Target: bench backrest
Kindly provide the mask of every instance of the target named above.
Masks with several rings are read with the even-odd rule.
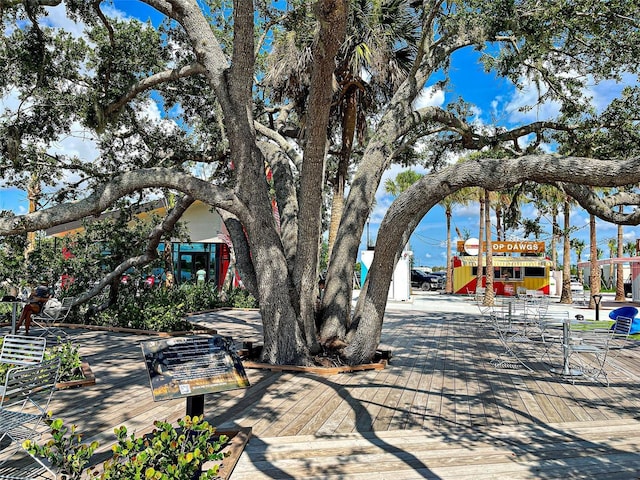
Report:
[[[32,365],[42,362],[46,346],[46,339],[42,338],[16,335],[6,335],[3,340],[0,352],[0,363],[19,365]]]

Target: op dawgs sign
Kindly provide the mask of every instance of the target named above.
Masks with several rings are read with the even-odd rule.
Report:
[[[492,244],[493,253],[520,253],[541,254],[545,252],[545,242],[541,241],[494,241]],[[460,253],[465,251],[464,247],[465,243],[464,241],[457,241],[457,249]]]

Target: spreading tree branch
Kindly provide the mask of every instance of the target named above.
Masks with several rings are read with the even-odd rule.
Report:
[[[147,241],[144,253],[141,255],[129,258],[119,264],[114,270],[103,277],[93,288],[79,296],[73,304],[83,303],[97,295],[108,285],[115,279],[119,277],[132,267],[143,266],[148,264],[158,258],[157,248],[163,237],[172,232],[175,226],[189,206],[193,204],[195,199],[188,194],[178,199],[175,206],[166,216],[160,224],[153,228],[147,237]]]

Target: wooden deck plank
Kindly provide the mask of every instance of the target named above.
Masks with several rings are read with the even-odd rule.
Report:
[[[219,428],[254,427],[254,435],[231,475],[231,480],[269,478],[366,479],[385,478],[436,478],[440,480],[482,478],[590,478],[585,471],[611,479],[640,477],[639,453],[640,449],[640,342],[633,342],[613,360],[610,388],[584,380],[571,383],[548,372],[549,366],[532,360],[533,371],[498,369],[488,362],[500,350],[494,334],[477,319],[477,307],[456,297],[434,298],[445,305],[442,310],[431,312],[407,306],[400,310],[388,309],[381,345],[392,350],[392,363],[382,370],[357,372],[324,377],[311,374],[248,370],[250,388],[206,395],[205,418]],[[96,375],[96,385],[56,392],[52,404],[56,417],[77,425],[85,440],[98,439],[104,452],[114,440],[113,428],[122,425],[140,432],[150,431],[155,419],[174,421],[185,413],[185,399],[153,402],[139,344],[152,337],[111,332],[76,330],[71,331]],[[196,315],[203,326],[214,326],[232,337],[255,342],[261,327],[257,312],[246,311]]]
[[[481,443],[465,444],[465,448],[457,448],[452,442],[443,446],[442,442],[430,442],[422,443],[414,438],[407,437],[407,443],[393,444],[386,439],[375,442],[368,440],[347,444],[326,440],[312,443],[315,448],[298,452],[281,450],[262,457],[252,450],[248,452],[254,471],[245,466],[245,471],[260,478],[284,478],[291,473],[296,478],[318,477],[324,474],[334,475],[338,473],[351,479],[352,475],[370,471],[369,463],[375,463],[378,474],[388,472],[397,478],[400,471],[423,469],[437,475],[446,472],[449,478],[459,478],[452,475],[462,475],[466,478],[483,477],[488,478],[499,473],[528,473],[531,479],[540,474],[539,465],[558,472],[575,472],[579,469],[588,467],[593,471],[606,468],[612,472],[610,461],[617,462],[617,471],[629,473],[640,464],[640,456],[631,451],[624,451],[624,444],[611,442],[596,453],[589,449],[590,442],[570,442],[563,444],[537,445],[530,449],[529,442],[521,444],[506,443],[502,445]],[[336,466],[335,457],[346,459]]]

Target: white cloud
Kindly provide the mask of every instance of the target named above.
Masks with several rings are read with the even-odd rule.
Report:
[[[507,103],[504,108],[508,115],[509,122],[517,123],[547,120],[554,118],[558,115],[561,105],[557,102],[549,102],[538,104],[538,99],[540,95],[544,94],[544,90],[540,90],[537,85],[530,81],[522,80],[524,86],[520,89],[516,89],[514,95]]]
[[[63,3],[58,6],[47,8],[47,16],[43,18],[43,22],[48,26],[54,28],[61,28],[70,33],[73,37],[78,38],[83,36],[85,27],[86,26],[83,22],[78,23],[73,21],[67,17],[66,8]]]
[[[537,99],[548,90],[546,86],[540,85],[529,79],[520,78],[521,89],[515,89],[514,94],[507,102],[504,107],[510,122],[518,123],[547,120],[557,117],[560,109],[560,103],[556,101],[549,101],[539,104]],[[629,74],[624,74],[621,82],[614,80],[603,80],[599,82],[591,81],[581,90],[581,101],[588,102],[594,106],[597,112],[604,110],[614,98],[618,97],[625,85],[636,85],[638,81],[636,76]],[[498,95],[491,103],[496,116],[500,116],[498,112],[498,107],[503,97]]]
[[[479,218],[479,202],[473,201],[466,205],[457,204],[453,206],[452,212],[455,217]]]
[[[432,86],[423,89],[422,91],[414,101],[413,104],[413,109],[417,110],[429,106],[440,106],[444,104],[445,99],[444,90],[435,88]]]
[[[61,137],[47,149],[48,153],[55,155],[61,155],[74,156],[84,161],[91,162],[98,156],[97,139],[95,135],[92,131],[86,129],[76,121],[71,127],[71,133],[65,137]]]

